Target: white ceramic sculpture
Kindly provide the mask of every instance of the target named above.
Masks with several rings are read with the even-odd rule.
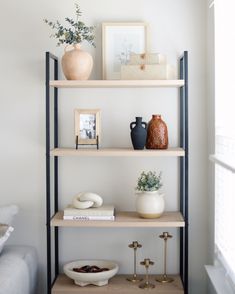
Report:
[[[90,192],[86,192],[84,193],[80,193],[74,197],[73,202],[74,203],[72,203],[75,208],[82,209],[86,209],[92,207],[98,207],[102,206],[103,202],[103,199],[98,195],[94,193]]]

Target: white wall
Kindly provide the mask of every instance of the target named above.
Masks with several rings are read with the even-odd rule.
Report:
[[[17,203],[21,209],[15,225],[15,230],[11,243],[31,244],[37,248],[39,257],[40,273],[39,293],[45,293],[46,246],[45,231],[45,141],[44,52],[48,50],[61,56],[63,49],[55,47],[56,41],[49,38],[50,32],[48,27],[42,22],[42,18],[59,19],[71,15],[74,10],[73,1],[51,0],[32,1],[23,0],[19,1],[1,1],[0,17],[1,35],[0,75],[1,79],[1,110],[0,120],[1,148],[0,157],[1,167],[0,204]],[[100,24],[104,21],[146,21],[150,24],[152,51],[166,53],[170,63],[176,64],[176,58],[185,50],[189,50],[189,96],[190,166],[190,208],[189,273],[191,294],[206,293],[206,277],[204,269],[207,259],[207,148],[205,69],[206,53],[206,16],[205,1],[181,0],[138,0],[120,1],[108,0],[80,0],[85,22],[97,25],[97,50],[83,46],[95,56],[95,64],[93,78],[101,78],[101,33]],[[102,112],[102,146],[130,146],[129,123],[137,116],[143,116],[147,122],[153,113],[161,113],[169,128],[170,146],[178,146],[178,92],[174,89],[92,89],[66,90],[60,91],[60,146],[72,146],[74,142],[73,129],[73,108],[100,108]],[[106,202],[113,202],[119,210],[134,209],[134,188],[140,171],[154,169],[163,171],[164,189],[168,210],[177,209],[178,189],[178,159],[135,159],[65,158],[60,160],[60,208],[65,207],[76,193],[82,190],[90,190],[101,194]],[[163,230],[119,229],[114,231],[107,229],[68,229],[61,231],[61,264],[76,258],[111,258],[119,261],[121,272],[131,272],[132,254],[126,245],[137,238],[143,245],[143,249],[139,253],[139,258],[150,257],[157,263],[152,272],[162,272],[162,243],[158,236]],[[169,243],[169,272],[174,273],[178,272],[178,230],[170,229],[175,238]]]

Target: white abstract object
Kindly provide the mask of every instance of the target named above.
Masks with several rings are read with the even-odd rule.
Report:
[[[72,203],[75,208],[81,209],[85,209],[93,207],[97,207],[95,208],[102,206],[103,202],[103,199],[98,195],[94,193],[90,192],[82,192],[84,193],[80,193],[73,198],[73,202]]]

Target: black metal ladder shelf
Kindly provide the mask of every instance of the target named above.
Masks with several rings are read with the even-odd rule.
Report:
[[[50,151],[51,147],[51,133],[54,137],[53,147],[58,148],[58,87],[53,87],[53,94],[51,95],[50,77],[52,73],[54,80],[58,80],[58,58],[49,52],[46,52],[46,215],[47,237],[47,293],[51,294],[52,288],[59,274],[59,231],[58,227],[54,227],[54,233],[52,233],[52,228],[50,223],[52,218],[58,211],[58,156],[53,156],[53,166],[52,168]],[[184,287],[185,294],[188,294],[188,197],[188,168],[189,164],[188,153],[188,52],[184,51],[183,56],[179,59],[180,73],[180,79],[184,81],[184,85],[180,87],[179,93],[180,97],[180,147],[184,149],[185,153],[185,156],[180,158],[180,211],[184,218],[185,223],[185,227],[180,227],[180,274]],[[54,267],[52,270],[52,250],[54,250]],[[53,129],[51,122],[51,112],[52,112],[54,122]],[[51,171],[53,171],[53,180],[51,176]],[[54,196],[51,192],[52,184]],[[52,237],[54,237],[54,241],[52,243]],[[52,103],[54,107],[50,107]],[[54,204],[52,208],[52,203]]]

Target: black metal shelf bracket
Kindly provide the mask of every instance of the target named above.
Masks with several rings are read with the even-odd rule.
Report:
[[[52,244],[51,237],[52,239],[50,221],[52,212],[51,211],[51,165],[50,152],[51,124],[51,104],[50,81],[51,65],[51,61],[53,62],[54,70],[54,80],[58,80],[58,58],[49,52],[46,52],[46,218],[47,240],[47,293],[51,294],[52,276],[52,263],[51,248]],[[53,92],[54,102],[54,107],[53,111],[54,115],[54,148],[58,148],[58,89],[54,87],[54,94]],[[58,157],[54,157],[54,162],[54,213],[58,212]],[[55,268],[54,273],[56,278],[59,273],[59,259],[58,230],[57,226],[54,230],[54,239],[55,261]]]
[[[185,50],[183,55],[180,59],[180,79],[184,79],[184,86],[180,88],[180,145],[185,151],[185,157],[180,158],[180,210],[184,217],[185,221],[185,227],[180,229],[180,273],[184,286],[185,294],[188,294],[188,146],[188,85],[188,52]]]

